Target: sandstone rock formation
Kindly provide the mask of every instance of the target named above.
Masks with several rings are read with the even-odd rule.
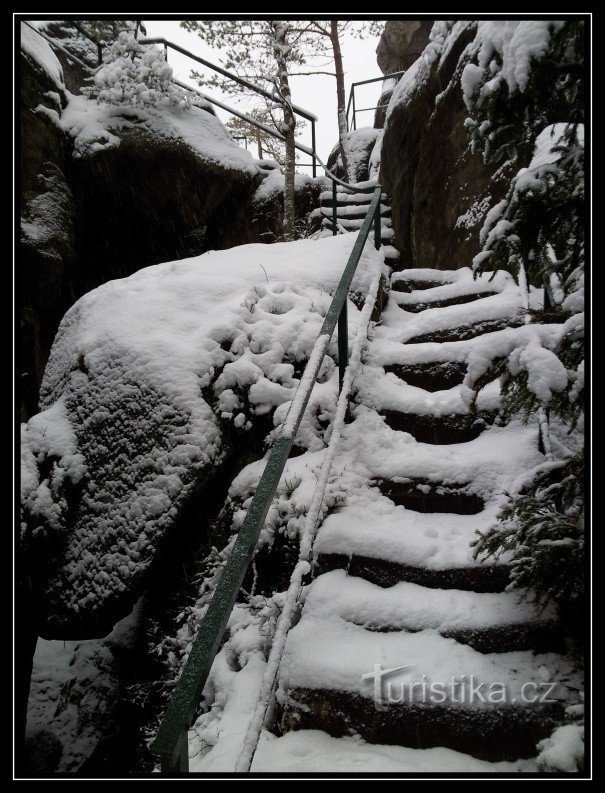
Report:
[[[389,106],[382,144],[380,177],[392,201],[392,217],[395,240],[404,267],[432,267],[440,269],[453,269],[469,265],[478,248],[478,235],[487,210],[502,197],[510,180],[511,170],[523,165],[514,163],[499,171],[484,162],[481,155],[472,151],[465,123],[468,112],[463,100],[460,75],[469,58],[467,47],[475,38],[476,22],[457,23],[457,36],[447,52],[434,51],[433,44],[428,45],[421,58],[398,83]]]

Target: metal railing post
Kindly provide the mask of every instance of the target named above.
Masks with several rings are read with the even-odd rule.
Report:
[[[381,205],[379,200],[375,211],[374,224],[374,241],[375,247],[378,251],[381,246]]]
[[[338,318],[338,350],[339,372],[339,394],[342,390],[346,371],[348,364],[348,322],[347,299],[345,300]]]
[[[356,117],[355,94],[355,86],[353,86],[352,91],[352,124],[353,130],[356,130]]]
[[[543,281],[544,305],[543,306],[544,310],[546,311],[555,307],[555,301],[551,286],[545,278]]]
[[[161,758],[161,769],[162,773],[189,773],[188,742],[188,730],[183,729],[179,735],[178,739],[175,746],[174,753],[170,756],[164,754]]]
[[[337,235],[337,187],[336,182],[332,179],[332,230],[333,236]]]
[[[376,187],[366,214],[327,312],[314,347],[314,352],[306,367],[291,404],[280,435],[273,445],[243,522],[238,532],[230,554],[219,578],[206,612],[201,622],[151,748],[161,757],[162,771],[182,773],[188,770],[187,736],[189,727],[198,710],[203,690],[226,629],[232,610],[254,554],[260,534],[296,437],[331,339],[338,324],[339,367],[341,374],[348,359],[347,316],[345,311],[351,284],[368,238],[377,207],[380,203],[380,187]]]
[[[312,150],[313,151],[312,166],[312,174],[313,178],[316,178],[316,132],[315,121],[311,121]]]

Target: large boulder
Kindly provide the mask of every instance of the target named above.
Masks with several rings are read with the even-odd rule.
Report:
[[[104,282],[151,264],[198,254],[210,249],[262,240],[263,224],[249,223],[255,194],[266,174],[257,161],[232,139],[208,103],[198,99],[189,109],[147,108],[104,105],[66,90],[63,66],[45,39],[29,27],[21,25],[21,214],[22,226],[18,273],[21,305],[20,378],[23,420],[37,412],[39,388],[48,354],[61,317],[80,295]],[[266,222],[276,228],[280,220],[275,212]]]
[[[486,213],[505,193],[512,173],[523,163],[511,163],[500,169],[485,163],[481,155],[471,150],[469,133],[464,123],[469,113],[464,103],[460,78],[462,70],[472,56],[469,46],[476,36],[476,22],[458,22],[440,37],[436,35],[397,84],[390,101],[382,141],[380,178],[392,201],[392,220],[396,243],[403,267],[426,267],[449,269],[469,266],[478,249],[478,236]]]
[[[377,47],[377,62],[379,67],[384,74],[405,70],[419,57],[427,45],[434,20],[426,20],[387,21]]]
[[[206,107],[193,106],[188,109],[150,108],[98,105],[95,100],[72,96],[58,122],[74,140],[74,154],[71,164],[72,185],[76,205],[80,268],[77,292],[81,294],[112,278],[128,275],[144,266],[197,254],[209,249],[235,244],[233,230],[238,214],[262,181],[261,169],[251,155],[232,140],[222,124]]]
[[[377,47],[377,62],[380,69],[385,75],[406,70],[421,55],[429,40],[429,36],[434,20],[423,20],[421,21],[387,21]],[[381,94],[377,104],[373,126],[378,129],[383,128],[386,115],[386,110],[396,84],[396,78],[384,80]]]
[[[189,531],[196,551],[207,541],[203,523],[190,506],[208,507],[215,495],[212,485],[227,457],[249,455],[256,426],[282,422],[300,376],[321,328],[330,298],[345,267],[355,235],[341,235],[317,241],[242,246],[143,269],[126,279],[116,279],[86,294],[65,315],[54,343],[41,390],[41,412],[31,418],[22,433],[22,510],[21,555],[33,588],[34,613],[40,635],[49,638],[83,639],[104,636],[132,607],[154,576],[158,588],[167,586],[166,560]],[[366,248],[352,286],[353,291],[367,289],[377,253],[370,247]],[[324,377],[338,377],[332,360],[324,368]],[[336,358],[336,339],[332,340],[329,353]]]
[[[379,130],[371,127],[361,127],[346,134],[346,145],[349,161],[349,174],[345,174],[340,149],[340,144],[336,144],[329,156],[327,165],[339,178],[356,183],[366,181],[370,178],[369,171],[369,163],[371,154],[379,135]]]

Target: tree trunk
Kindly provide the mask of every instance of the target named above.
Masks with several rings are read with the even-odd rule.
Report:
[[[343,63],[340,45],[338,27],[338,21],[332,20],[330,23],[330,39],[332,46],[334,58],[337,89],[337,105],[340,153],[346,180],[351,181],[355,181],[355,174],[349,173],[349,160],[347,148],[347,125],[345,101],[345,89]]]
[[[288,46],[286,42],[286,25],[282,22],[272,22],[274,37],[274,53],[277,66],[277,86],[283,110],[283,119],[281,131],[285,139],[284,188],[284,204],[283,239],[287,241],[295,238],[295,119],[292,107],[290,87],[288,78],[287,61]]]

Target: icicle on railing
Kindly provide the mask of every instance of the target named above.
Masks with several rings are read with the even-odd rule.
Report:
[[[314,493],[306,518],[301,538],[298,561],[291,576],[283,607],[278,621],[274,638],[262,681],[257,704],[246,733],[241,751],[235,766],[236,772],[249,772],[273,694],[278,671],[286,641],[303,587],[302,579],[310,570],[310,560],[320,512],[337,447],[344,427],[350,393],[361,363],[361,357],[368,338],[368,329],[380,286],[382,267],[381,261],[373,278],[359,321],[352,352],[338,400],[336,413],[328,446]]]

